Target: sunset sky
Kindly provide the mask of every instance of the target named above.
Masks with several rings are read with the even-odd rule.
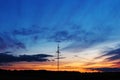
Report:
[[[0,0],[0,69],[15,70],[52,70],[56,70],[56,60],[57,42],[60,41],[60,52],[61,50],[60,57],[60,70],[77,71],[83,72],[100,71],[107,72],[112,71],[117,72],[115,71],[120,71],[120,0]]]

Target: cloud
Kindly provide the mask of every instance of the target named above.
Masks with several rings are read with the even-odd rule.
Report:
[[[96,70],[104,72],[120,72],[120,68],[89,68],[92,70]]]
[[[5,49],[7,45],[6,44],[1,36],[0,37],[0,51],[3,49]]]
[[[42,62],[50,60],[46,58],[50,57],[54,57],[51,55],[43,54],[29,55],[24,55],[14,56],[10,54],[6,54],[6,52],[4,53],[0,53],[0,63],[3,63],[14,62],[27,61],[28,62],[37,61]]]
[[[7,51],[3,53],[0,53],[1,54],[7,54],[12,52]]]
[[[31,49],[30,48],[30,44],[31,46],[35,45],[39,45],[35,43],[38,43],[43,40],[44,41],[46,41],[46,43],[53,42],[70,42],[67,46],[63,47],[62,50],[72,51],[78,51],[83,50],[90,47],[100,43],[108,40],[110,35],[112,32],[112,30],[110,26],[108,26],[102,25],[97,27],[93,27],[89,29],[84,28],[83,26],[71,23],[68,24],[70,25],[65,24],[59,26],[68,26],[64,28],[48,27],[44,27],[36,25],[32,25],[29,27],[24,28],[20,27],[19,27],[15,29],[13,27],[13,30],[9,32],[2,32],[0,36],[0,40],[2,43],[0,45],[0,49],[4,51],[6,51],[8,49],[19,51],[22,49],[27,50]],[[54,30],[52,29],[55,28]]]
[[[56,31],[53,35],[49,37],[49,40],[57,42],[61,42],[67,40],[69,40],[69,35],[68,31]]]
[[[115,60],[120,59],[120,48],[116,48],[118,49],[111,50],[109,51],[105,54],[100,57],[105,56],[113,55],[113,56],[106,59],[111,60]]]
[[[94,45],[104,42],[111,39],[108,38],[110,37],[112,33],[112,28],[110,26],[106,26],[102,25],[100,26],[91,28],[90,30],[82,29],[78,29],[74,31],[71,31],[74,33],[70,33],[69,38],[71,41],[72,39],[72,43],[63,49],[69,49],[67,50],[73,49],[77,49],[75,50],[79,49],[79,50],[88,48]]]
[[[75,49],[79,48],[80,49],[84,49],[89,47],[100,43],[108,40],[110,35],[112,34],[113,28],[109,26],[104,25],[100,25],[96,27],[92,27],[90,30],[84,29],[81,25],[77,25],[75,24],[69,23],[69,25],[65,24],[66,25],[59,25],[62,26],[68,26],[64,28],[59,28],[51,27],[53,28],[47,27],[41,27],[37,25],[32,25],[31,27],[27,28],[21,28],[13,30],[12,35],[16,35],[17,37],[21,36],[19,37],[23,37],[25,36],[29,38],[30,41],[31,39],[31,43],[36,42],[34,41],[39,41],[44,40],[48,42],[62,42],[67,41],[72,43],[68,45],[69,46],[62,48],[66,50]],[[25,47],[21,45],[23,44],[19,45],[21,48],[25,48]]]
[[[21,35],[25,36],[37,34],[42,33],[44,33],[48,28],[37,26],[39,25],[33,25],[28,28],[26,28],[14,29],[12,32],[12,34],[17,35]]]
[[[82,48],[81,49],[87,48],[94,45],[105,41],[108,40],[109,37],[112,32],[112,30],[110,26],[101,25],[96,27],[93,27],[89,30],[80,25],[75,24],[71,23],[67,24],[67,23],[63,25],[58,26],[60,27],[58,28],[59,27],[45,27],[39,26],[35,24],[36,25],[32,25],[28,27],[25,27],[21,28],[23,27],[14,28],[9,32],[4,32],[2,31],[1,35],[0,33],[0,40],[2,43],[0,45],[1,49],[12,48],[14,51],[14,47],[16,49],[23,49],[30,48],[26,45],[28,44],[32,44],[31,45],[36,42],[38,42],[44,40],[47,42],[63,42],[65,41],[70,42],[72,43],[67,46],[63,48],[66,49],[75,49],[80,48],[78,49]],[[62,26],[66,26],[67,27],[60,28]]]
[[[105,57],[107,57],[105,59],[109,61],[120,60],[120,48],[118,47],[118,48],[111,49],[113,48],[111,48],[106,51],[103,51],[104,54],[102,54],[99,56],[93,59],[99,59]]]
[[[2,32],[4,33],[0,33],[0,51],[3,52],[1,51],[6,51],[8,49],[14,49],[12,50],[19,49],[26,49],[26,45],[21,41],[19,40],[14,36],[10,33],[8,32]]]

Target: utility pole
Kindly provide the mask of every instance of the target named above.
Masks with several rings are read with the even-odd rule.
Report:
[[[56,54],[57,52],[57,68],[58,72],[59,70],[60,61],[59,63],[60,56],[59,58],[60,54],[60,49],[59,44],[58,42],[57,50]]]

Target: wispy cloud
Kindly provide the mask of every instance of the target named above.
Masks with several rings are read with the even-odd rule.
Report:
[[[101,26],[97,27],[93,27],[93,28],[89,30],[83,29],[84,30],[78,29],[77,31],[73,31],[75,32],[71,35],[69,36],[71,37],[66,39],[71,39],[72,41],[72,43],[63,49],[69,49],[67,50],[74,49],[78,50],[79,48],[79,50],[88,48],[94,46],[92,45],[96,45],[104,42],[108,40],[110,41],[109,37],[111,36],[113,30],[111,30],[113,29],[107,26]]]

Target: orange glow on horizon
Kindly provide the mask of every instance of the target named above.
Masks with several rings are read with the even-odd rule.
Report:
[[[98,60],[91,62],[74,62],[62,61],[61,59],[60,67],[60,71],[72,71],[87,72],[101,72],[101,71],[89,69],[92,68],[106,68],[104,67],[111,68],[116,68],[120,66],[120,65],[115,65],[114,63],[120,62],[118,61],[120,60],[113,61],[109,61],[105,60],[101,61],[96,61]],[[11,65],[4,66],[0,66],[0,69],[11,70],[44,70],[57,71],[56,61],[48,61],[46,62],[20,62],[8,63]]]
[[[40,64],[39,62],[33,62],[35,63],[27,62],[21,62],[17,63],[12,64],[12,66],[10,66],[0,67],[0,69],[11,70],[44,70],[57,71],[57,66],[49,63],[48,64],[44,63],[44,62]],[[96,70],[92,70],[82,67],[78,67],[78,63],[77,65],[73,65],[73,63],[71,66],[67,65],[62,65],[60,66],[60,70],[58,71],[73,71],[86,72],[100,72]]]

